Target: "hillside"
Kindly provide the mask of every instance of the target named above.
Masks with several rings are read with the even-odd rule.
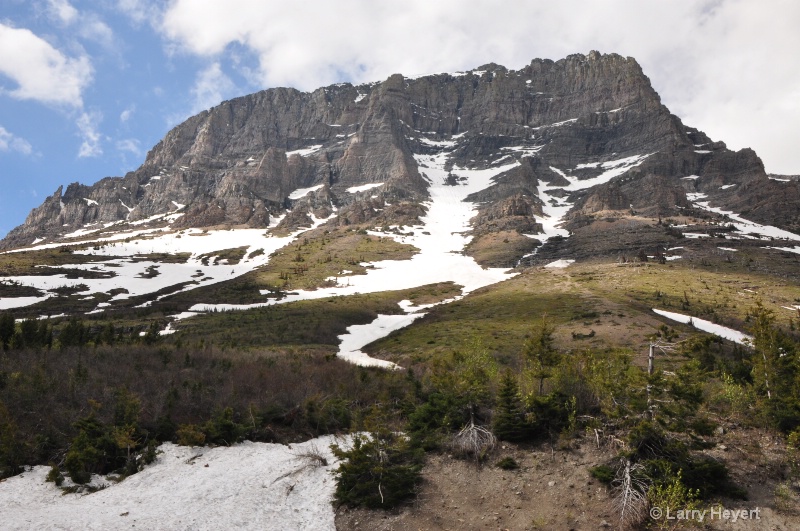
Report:
[[[9,477],[26,465],[48,465],[81,484],[113,474],[132,477],[100,494],[117,501],[135,476],[148,481],[169,465],[154,450],[162,442],[221,449],[244,440],[286,444],[334,434],[371,434],[335,456],[340,476],[318,500],[332,523],[335,496],[339,528],[443,528],[497,526],[536,528],[661,525],[644,517],[620,522],[613,507],[625,461],[634,467],[643,503],[691,507],[762,507],[777,530],[795,526],[800,435],[800,180],[767,174],[753,150],[731,151],[670,113],[634,59],[592,52],[555,61],[536,59],[517,72],[492,63],[467,72],[407,78],[397,73],[379,84],[330,86],[309,93],[277,88],[231,100],[187,120],[154,146],[138,171],[58,190],[0,243],[0,472]],[[589,516],[561,518],[556,501],[569,498]],[[525,486],[525,508],[515,506],[500,482]],[[493,466],[507,456],[521,468],[501,472]],[[472,473],[484,479],[474,484],[457,479]],[[658,351],[648,372],[648,348]],[[186,452],[167,445],[164,454]]]

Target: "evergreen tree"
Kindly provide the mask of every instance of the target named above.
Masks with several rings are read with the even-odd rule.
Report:
[[[109,321],[102,329],[97,339],[97,342],[109,345],[114,345],[116,336],[115,331],[113,324]]]
[[[421,480],[421,472],[424,462],[424,452],[413,444],[408,437],[393,430],[385,407],[378,405],[365,421],[365,427],[369,435],[354,435],[352,447],[346,450],[336,445],[331,446],[332,452],[341,462],[334,473],[336,477],[336,486],[334,497],[338,503],[353,506],[389,509],[414,496],[418,485]]]
[[[16,326],[15,325],[15,320],[13,316],[10,312],[5,312],[0,315],[0,341],[4,350],[8,350],[11,340],[14,335]]]
[[[77,484],[84,484],[90,481],[93,468],[100,455],[99,450],[92,445],[90,438],[86,431],[81,430],[73,441],[66,455],[64,464],[69,475],[73,482]]]
[[[49,320],[44,319],[39,322],[37,333],[37,345],[49,348],[52,346],[53,337],[52,332],[52,328],[50,325]]]
[[[531,373],[539,380],[538,395],[544,394],[544,381],[553,376],[555,367],[559,364],[560,358],[560,354],[554,347],[553,334],[555,330],[554,326],[550,323],[546,316],[542,316],[541,320],[533,328],[530,336],[525,345],[524,353],[529,365]]]
[[[800,427],[800,350],[795,342],[775,325],[775,317],[772,311],[767,309],[759,302],[753,312],[753,324],[752,328],[754,352],[752,361],[753,367],[752,375],[755,386],[766,398],[765,409],[770,421],[783,431],[788,432]]]
[[[37,320],[33,318],[27,318],[21,322],[19,331],[20,337],[19,343],[22,348],[34,348],[39,346],[38,337],[39,324]]]
[[[71,318],[62,330],[58,338],[62,347],[79,346],[83,346],[88,340],[88,335],[86,330],[82,321],[74,318]]]
[[[159,332],[159,328],[157,322],[153,321],[148,328],[146,333],[143,338],[144,344],[151,345],[157,342],[160,338]]]
[[[532,434],[531,426],[526,420],[524,408],[519,392],[519,388],[516,380],[510,372],[506,372],[501,381],[493,418],[494,433],[499,439],[514,442],[525,440]]]
[[[0,478],[11,476],[21,472],[23,463],[22,454],[22,447],[18,439],[17,427],[13,419],[4,404],[0,401]]]

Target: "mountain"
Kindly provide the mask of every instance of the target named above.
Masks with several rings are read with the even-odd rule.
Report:
[[[634,59],[592,52],[555,61],[537,59],[517,72],[492,63],[467,72],[407,78],[399,74],[370,85],[337,84],[308,93],[279,87],[229,101],[181,123],[150,151],[142,167],[127,175],[58,189],[0,244],[0,477],[0,494],[14,529],[47,519],[78,530],[89,522],[158,521],[171,528],[202,519],[250,528],[277,521],[304,528],[459,528],[483,520],[507,527],[622,528],[648,513],[610,508],[617,489],[602,486],[643,466],[653,484],[636,487],[652,507],[758,507],[768,528],[797,529],[797,476],[790,476],[800,430],[800,202],[797,176],[767,175],[753,150],[732,151],[671,115]],[[237,494],[234,511],[203,513],[215,493],[197,487],[177,502],[163,493],[180,483]],[[330,435],[368,431],[372,437],[346,442],[329,455]],[[344,506],[387,507],[418,493],[416,500],[389,512]]]
[[[758,156],[748,148],[735,153],[696,129],[686,126],[667,109],[634,59],[592,52],[555,61],[537,59],[517,72],[492,63],[470,71],[408,78],[397,74],[382,82],[362,85],[337,84],[307,93],[282,87],[227,101],[180,124],[150,151],[141,167],[123,177],[105,178],[91,186],[74,183],[58,190],[30,213],[24,224],[12,230],[0,244],[5,249],[59,240],[74,232],[118,231],[125,227],[265,227],[278,219],[282,228],[293,229],[310,223],[309,216],[326,217],[335,211],[338,224],[409,222],[420,215],[419,205],[428,199],[428,183],[414,156],[448,151],[446,168],[487,169],[513,161],[517,164],[475,197],[481,209],[474,223],[475,247],[492,246],[490,235],[510,236],[517,242],[511,255],[501,251],[499,262],[510,263],[526,254],[547,234],[540,223],[548,202],[569,207],[564,228],[573,232],[612,212],[635,212],[648,216],[675,216],[691,206],[686,194],[704,194],[711,205],[790,230],[800,230],[798,182],[769,179]],[[514,236],[521,234],[540,235],[527,243]]]

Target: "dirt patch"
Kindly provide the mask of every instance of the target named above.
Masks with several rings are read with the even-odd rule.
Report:
[[[589,469],[616,456],[618,449],[608,444],[597,448],[594,439],[588,437],[573,443],[569,450],[552,449],[547,445],[534,448],[503,444],[482,467],[444,454],[429,456],[417,499],[411,504],[394,511],[339,508],[336,515],[336,528],[343,530],[380,530],[384,531],[497,529],[502,530],[582,530],[619,529],[619,523],[608,489],[590,475]],[[758,509],[759,520],[724,521],[707,515],[704,522],[674,522],[661,529],[764,530],[786,531],[800,529],[800,517],[797,512],[796,497],[788,500],[775,494],[782,481],[785,450],[779,438],[759,430],[735,430],[720,436],[718,445],[707,453],[726,462],[736,483],[748,489],[747,501],[717,500],[724,509]],[[521,467],[517,470],[503,470],[493,465],[504,457],[513,457]],[[659,528],[654,521],[648,519],[640,529]]]
[[[431,456],[424,470],[424,479],[416,502],[396,512],[371,511],[340,508],[336,517],[337,529],[391,530],[536,529],[599,529],[604,522],[613,524],[614,520],[605,486],[590,476],[588,469],[613,455],[608,449],[597,449],[587,444],[570,451],[552,451],[548,448],[528,449],[507,444],[491,456],[488,464],[481,466],[444,455]],[[519,470],[506,471],[492,465],[504,457],[512,457],[520,464]]]

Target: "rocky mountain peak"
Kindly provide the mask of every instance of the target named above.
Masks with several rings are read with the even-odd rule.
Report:
[[[418,204],[425,201],[429,184],[414,156],[446,150],[449,167],[484,168],[512,160],[526,169],[503,174],[481,197],[487,212],[521,193],[531,206],[544,201],[539,191],[560,179],[569,184],[559,192],[575,209],[572,219],[610,209],[630,208],[673,212],[686,202],[686,193],[703,193],[723,205],[746,205],[756,193],[759,199],[747,209],[757,218],[765,216],[773,194],[786,194],[766,177],[761,161],[750,149],[734,153],[697,130],[686,126],[666,109],[635,59],[593,51],[557,60],[536,59],[516,72],[491,62],[473,70],[408,78],[398,73],[379,83],[356,85],[340,83],[305,93],[291,88],[275,88],[226,101],[177,125],[150,151],[141,167],[123,177],[106,178],[90,186],[75,183],[51,195],[0,243],[5,248],[26,245],[41,238],[56,239],[73,232],[134,223],[147,226],[203,227],[219,225],[265,227],[293,206],[321,214],[367,200],[389,205],[404,202]],[[324,186],[328,205],[298,203],[290,198],[297,190]],[[598,177],[616,168],[626,175],[608,182]],[[365,198],[350,190],[374,185],[374,192]],[[792,225],[797,215],[790,211],[777,222]],[[520,213],[518,202],[513,208],[499,207],[499,212]],[[587,190],[576,182],[598,182]]]

